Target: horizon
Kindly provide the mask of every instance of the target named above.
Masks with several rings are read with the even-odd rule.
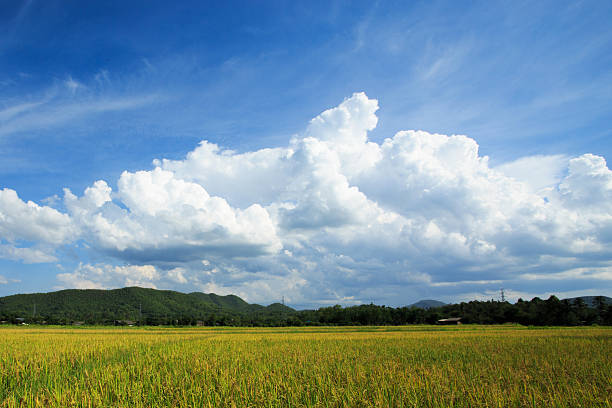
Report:
[[[151,287],[130,286],[126,287],[102,289],[88,288],[79,289],[75,288],[66,288],[55,291],[45,292],[18,293],[2,296],[0,297],[26,295],[41,295],[53,293],[60,291],[67,291],[71,290],[86,291],[90,290],[101,291],[110,291],[135,288],[138,289],[145,289],[159,291],[170,291],[188,295],[194,293],[202,293],[208,295],[213,295],[221,297],[231,296],[235,296],[245,301],[240,296],[233,294],[220,295],[212,292],[208,293],[198,291],[190,292],[183,292],[179,290],[150,288]],[[464,300],[460,302],[442,302],[436,299],[428,299],[424,298],[404,304],[396,306],[388,306],[383,304],[363,303],[348,305],[340,305],[344,307],[359,306],[374,304],[376,306],[382,306],[399,308],[406,307],[411,307],[422,302],[438,302],[443,304],[438,307],[449,305],[459,304],[465,302],[476,301],[489,302],[487,301],[500,302],[507,302],[511,304],[516,304],[518,300],[529,301],[533,301],[536,297],[529,299],[523,299],[519,298],[515,301],[502,300],[493,298],[487,299],[480,299]],[[256,303],[246,302],[250,304],[255,304],[266,307],[277,304],[289,307],[297,311],[310,310],[314,310],[327,307],[332,307],[339,304],[314,305],[309,308],[299,307],[299,305],[290,305],[281,300],[276,301]],[[560,300],[570,300],[578,298],[605,297],[603,298],[612,299],[611,297],[600,295],[592,295],[578,296],[567,298],[561,298],[552,293],[549,297],[539,299],[545,300],[553,296],[557,297]]]
[[[172,7],[163,2],[85,4],[29,0],[0,7],[0,296],[65,288],[111,289],[135,285],[173,291],[233,294],[252,304],[279,297],[302,308],[375,303],[399,307],[405,299],[437,299],[445,303],[496,298],[502,287],[508,299],[612,295],[612,172],[607,161],[612,157],[612,45],[612,3],[585,4],[555,1],[458,5],[450,1],[410,3],[327,2],[253,5],[234,2],[212,6],[191,1]]]

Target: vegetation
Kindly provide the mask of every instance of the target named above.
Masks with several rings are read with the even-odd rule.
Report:
[[[55,324],[70,324],[74,322],[104,325],[123,324],[130,322],[146,325],[195,325],[199,323],[211,326],[216,325],[249,325],[253,319],[263,323],[269,320],[280,320],[295,310],[279,304],[273,304],[267,307],[248,303],[234,295],[222,296],[197,292],[187,294],[174,291],[132,287],[113,290],[82,290],[72,289],[48,293],[26,294],[16,295],[0,298],[0,321]]]
[[[477,301],[434,307],[435,301],[420,303],[423,307],[403,307],[395,308],[370,304],[348,307],[334,306],[311,310],[298,311],[278,303],[266,307],[248,303],[235,295],[221,296],[196,292],[188,294],[171,291],[132,287],[114,290],[66,290],[44,294],[16,295],[0,298],[0,321],[19,323],[72,324],[76,322],[84,324],[109,325],[118,324],[163,325],[251,326],[386,325],[433,324],[442,318],[461,317],[462,323],[496,324],[509,323],[519,323],[525,325],[612,325],[612,299],[603,296],[560,300],[553,296],[546,300],[535,298],[530,301],[519,300],[516,304],[494,301]]]
[[[55,407],[88,406],[147,407],[155,406],[192,407],[424,407],[609,407],[610,403],[612,329],[603,327],[530,329],[520,326],[462,326],[260,328],[108,328],[22,327],[0,326],[0,407],[35,406]]]
[[[604,325],[612,325],[612,310],[611,299],[603,296],[595,298],[596,307],[589,307],[579,298],[572,300],[559,300],[554,295],[546,300],[535,298],[530,301],[519,300],[516,304],[494,301],[474,301],[448,305],[436,308],[424,309],[409,307],[394,308],[372,305],[363,305],[344,308],[338,306],[322,308],[315,311],[302,311],[297,314],[300,321],[309,324],[353,325],[357,324],[372,325],[434,324],[440,319],[452,317],[461,317],[461,323],[493,324],[514,323],[539,326],[552,325],[572,326],[597,324]]]

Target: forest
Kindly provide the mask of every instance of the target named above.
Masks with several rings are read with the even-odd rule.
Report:
[[[248,303],[235,295],[221,296],[196,292],[188,294],[178,292],[133,287],[113,290],[69,290],[47,293],[7,296],[0,299],[0,322],[6,324],[93,325],[250,326],[318,326],[435,324],[446,318],[460,318],[461,324],[494,324],[515,323],[523,325],[548,326],[612,325],[612,299],[604,296],[562,299],[552,296],[545,300],[536,297],[529,301],[520,299],[515,303],[494,300],[464,302],[426,309],[417,307],[392,307],[369,304],[345,307],[338,305],[311,310],[296,310],[279,303],[264,306]]]

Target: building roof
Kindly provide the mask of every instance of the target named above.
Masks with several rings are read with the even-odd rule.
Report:
[[[439,319],[438,322],[456,322],[461,320],[463,318],[459,317],[455,317],[451,318]]]

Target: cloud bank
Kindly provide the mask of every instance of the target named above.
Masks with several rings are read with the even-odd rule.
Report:
[[[99,264],[80,264],[74,271],[56,276],[66,287],[113,287],[131,284],[240,294],[251,301],[275,301],[283,295],[294,304],[356,303],[374,301],[400,305],[433,294],[441,298],[489,291],[502,285],[517,293],[543,293],[554,289],[559,292],[610,287],[612,260],[612,174],[603,157],[589,154],[571,158],[559,155],[529,157],[492,169],[486,156],[480,156],[476,141],[466,136],[433,134],[423,131],[401,131],[379,144],[368,140],[368,133],[377,126],[378,101],[357,93],[311,120],[303,134],[293,137],[286,147],[237,153],[203,141],[182,160],[154,160],[154,169],[121,174],[114,191],[105,180],[96,181],[79,196],[65,188],[62,208],[57,209],[21,200],[13,189],[0,190],[0,257],[31,262],[49,262],[56,259],[56,249],[81,243],[107,260]]]

